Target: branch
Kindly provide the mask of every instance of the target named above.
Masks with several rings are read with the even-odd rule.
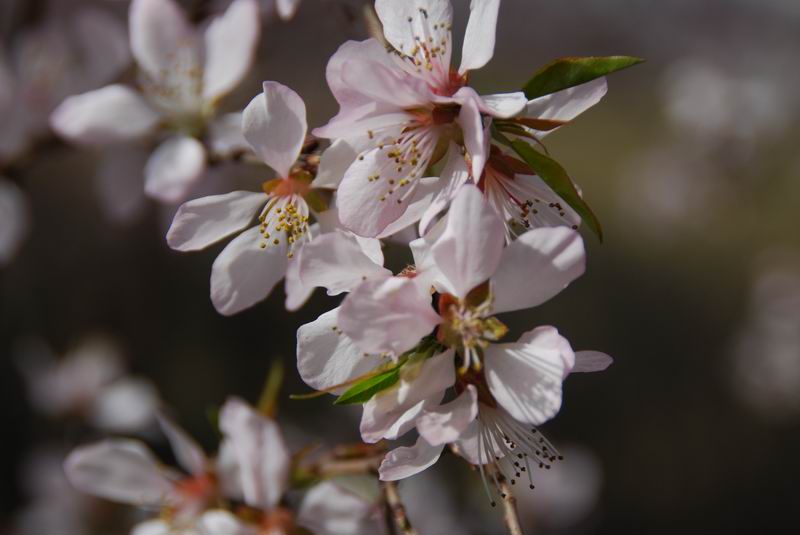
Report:
[[[394,519],[395,524],[403,535],[417,535],[417,531],[412,527],[409,521],[403,504],[398,493],[396,483],[392,481],[381,481],[380,483],[384,498],[389,508]]]
[[[524,534],[520,525],[516,504],[516,499],[513,495],[510,486],[505,478],[501,477],[499,483],[503,505],[504,519],[509,535],[524,535]]]

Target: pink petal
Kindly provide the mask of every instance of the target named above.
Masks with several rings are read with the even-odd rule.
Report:
[[[445,229],[442,235],[431,248],[431,252],[438,268],[449,283],[450,289],[458,298],[464,298],[471,290],[487,280],[495,271],[500,261],[504,243],[504,226],[476,186],[466,185],[460,189],[453,202],[449,212]]]
[[[442,452],[443,446],[434,446],[426,442],[423,437],[419,437],[414,446],[397,448],[387,453],[381,464],[379,471],[379,476],[382,481],[394,481],[406,478],[416,474],[435,464]]]
[[[513,93],[506,93],[481,96],[482,103],[481,110],[486,113],[496,118],[508,118],[513,117],[521,113],[525,109],[528,102],[524,93],[519,92]]]
[[[574,358],[570,344],[553,327],[540,327],[523,335],[519,343],[503,344],[492,344],[485,351],[485,372],[488,385],[493,397],[512,417],[521,422],[539,425],[553,417],[561,407],[562,381],[567,369],[567,362]]]
[[[524,309],[540,305],[556,295],[585,272],[585,253],[583,240],[578,232],[564,227],[534,229],[523,234],[503,251],[499,267],[492,277],[492,291],[494,298],[494,312],[498,313]]]
[[[601,78],[548,95],[542,96],[528,102],[522,116],[527,117],[568,122],[572,120],[602,100],[607,91],[607,84],[605,78]],[[538,136],[542,137],[552,132],[553,130],[545,132],[540,132]]]
[[[494,55],[496,29],[500,0],[471,0],[470,15],[463,42],[461,65],[459,69],[459,74],[464,74],[468,71],[479,69],[489,62]]]
[[[297,524],[315,533],[321,535],[379,535],[385,532],[378,520],[381,516],[376,505],[356,494],[331,481],[323,481],[310,489],[304,497],[299,509],[297,519]]]
[[[205,474],[209,468],[209,462],[204,452],[197,442],[173,421],[161,413],[158,417],[159,425],[169,441],[176,459],[181,467],[191,474],[197,476]]]
[[[214,18],[205,32],[205,65],[203,75],[203,98],[207,101],[212,101],[226,94],[236,87],[246,74],[253,60],[259,34],[259,10],[256,0],[234,0],[223,14]]]
[[[399,355],[417,345],[421,338],[431,333],[440,320],[431,305],[430,296],[411,279],[394,277],[389,279],[364,282],[352,291],[342,304],[339,325],[342,329],[362,351],[369,353],[391,353]]]
[[[242,128],[244,136],[259,156],[282,177],[288,177],[291,168],[298,158],[306,136],[307,128],[305,104],[298,94],[289,88],[276,82],[264,82],[262,94],[254,98],[244,111]]]
[[[206,155],[204,145],[195,138],[181,135],[177,135],[166,140],[157,148],[148,161],[145,168],[145,193],[151,197],[167,203],[177,203],[184,199],[192,188],[204,175],[206,168]]]
[[[464,145],[471,158],[471,164],[470,168],[473,178],[477,181],[481,176],[488,157],[487,142],[481,111],[482,101],[475,91],[468,87],[460,89],[454,97],[461,104],[461,108],[457,121],[463,131]]]
[[[178,4],[172,0],[133,0],[130,5],[129,12],[129,31],[131,43],[131,49],[138,65],[154,78],[159,78],[163,71],[170,69],[173,63],[175,55],[179,49],[194,41],[195,37],[194,30],[188,21],[185,14]]]
[[[570,373],[581,372],[596,372],[603,371],[609,367],[613,362],[613,358],[608,355],[601,352],[593,351],[577,351],[575,354],[575,364],[570,371]]]
[[[152,132],[161,118],[148,104],[140,94],[125,85],[111,85],[103,88],[66,98],[55,110],[50,119],[51,126],[57,134],[70,141],[87,144],[100,145],[138,139]]]
[[[417,428],[421,436],[432,445],[443,445],[457,440],[471,422],[477,417],[478,409],[477,389],[471,383],[457,398],[450,402],[432,409],[425,410],[417,421]]]

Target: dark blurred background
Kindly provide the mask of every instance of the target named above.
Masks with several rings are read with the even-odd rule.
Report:
[[[624,54],[645,57],[647,63],[611,76],[606,100],[546,140],[551,153],[573,174],[605,228],[605,243],[584,232],[589,251],[589,271],[560,296],[531,312],[505,318],[517,334],[539,324],[555,324],[577,349],[604,350],[616,359],[608,372],[568,378],[563,411],[542,429],[567,455],[561,475],[521,499],[531,533],[794,533],[800,471],[800,193],[800,3],[795,0],[529,0],[506,0],[501,10],[495,59],[471,80],[483,92],[515,91],[543,64],[559,56]],[[208,298],[209,269],[220,246],[196,255],[171,252],[163,240],[170,211],[145,200],[139,213],[122,223],[109,219],[98,198],[94,181],[100,154],[67,146],[44,135],[33,153],[4,164],[0,173],[24,190],[30,207],[30,230],[14,260],[0,270],[0,394],[4,429],[0,443],[0,528],[13,526],[15,516],[29,501],[23,480],[25,457],[44,439],[68,444],[98,436],[85,430],[62,433],[30,406],[19,363],[19,341],[37,336],[62,355],[96,332],[116,339],[133,373],[150,378],[173,413],[209,448],[216,441],[206,413],[232,393],[256,401],[272,360],[283,359],[288,371],[284,394],[306,391],[294,371],[294,331],[337,303],[319,291],[300,313],[286,313],[280,285],[267,301],[231,319],[216,314]],[[259,92],[261,80],[278,80],[296,89],[306,100],[311,124],[321,124],[337,110],[324,81],[324,64],[342,41],[365,36],[358,3],[305,0],[294,20],[265,24],[257,63],[245,85],[225,103],[233,111]],[[422,533],[500,533],[500,515],[489,508],[477,477],[451,456],[403,490]],[[358,413],[332,407],[330,398],[293,402],[283,397],[280,418],[291,432],[328,444],[357,440]],[[1,2],[3,45],[10,50],[20,31],[88,2]],[[240,176],[237,168],[216,170],[224,190],[241,181],[256,188],[263,176]],[[458,14],[453,35],[460,39],[466,20],[467,0],[454,0]],[[97,2],[124,22],[126,2]],[[401,264],[403,249],[389,245],[389,258]],[[189,9],[206,8],[199,2],[185,2]]]

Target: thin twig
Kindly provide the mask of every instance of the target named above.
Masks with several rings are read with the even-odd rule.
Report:
[[[391,511],[395,524],[403,535],[417,535],[417,531],[412,527],[408,519],[405,508],[398,493],[396,483],[391,481],[381,481],[381,488],[387,504]]]
[[[504,477],[499,480],[500,489],[502,496],[504,515],[504,522],[510,535],[524,535],[520,523],[516,505],[516,499],[513,494],[507,480]]]

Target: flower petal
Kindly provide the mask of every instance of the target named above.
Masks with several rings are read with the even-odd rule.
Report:
[[[582,372],[596,372],[603,371],[609,367],[613,362],[613,358],[604,353],[595,351],[577,351],[575,354],[575,363],[569,373]]]
[[[323,481],[310,489],[304,497],[298,512],[297,524],[318,535],[371,535],[383,533],[378,521],[378,508],[360,496],[330,481]]]
[[[130,535],[170,535],[173,531],[171,526],[166,521],[159,519],[155,519],[142,522],[133,527]]]
[[[363,251],[357,239],[352,234],[339,230],[317,237],[304,246],[302,256],[300,270],[300,278],[304,284],[316,287],[323,287],[327,289],[329,295],[337,295],[352,289],[363,281],[384,279],[393,276],[390,271],[374,263]]]
[[[445,392],[455,381],[454,350],[448,350],[421,362],[406,363],[401,369],[399,381],[390,388],[375,395],[365,404],[360,425],[362,440],[369,443],[375,443],[382,439],[394,440],[413,428],[418,417],[424,409],[439,404]]]
[[[339,326],[362,351],[369,353],[391,353],[398,355],[416,346],[423,337],[431,332],[440,321],[440,317],[436,314],[431,305],[430,296],[426,294],[426,290],[420,289],[413,279],[396,277],[388,279],[364,282],[352,291],[342,304],[339,320]]]
[[[375,9],[381,21],[386,39],[394,48],[406,55],[410,55],[417,44],[417,38],[426,38],[430,33],[429,29],[434,26],[448,29],[452,26],[453,10],[449,0],[400,1],[395,0],[376,0]]]
[[[417,428],[421,436],[432,445],[443,445],[455,441],[476,417],[478,412],[478,399],[476,386],[470,384],[457,398],[450,402],[432,409],[424,410],[422,415],[417,419]]]
[[[443,445],[435,446],[428,443],[423,437],[419,437],[413,447],[400,447],[388,452],[383,460],[379,469],[379,476],[381,481],[396,481],[416,474],[435,464],[442,452]]]
[[[260,414],[240,399],[230,398],[220,410],[220,429],[233,447],[240,469],[241,483],[245,502],[252,507],[270,510],[279,502],[287,487],[291,459],[278,427],[274,421]]]
[[[226,159],[244,153],[250,153],[251,147],[244,137],[242,130],[242,113],[228,113],[214,118],[208,125],[207,140],[209,147],[211,153],[221,158]]]
[[[567,122],[572,120],[602,100],[607,91],[607,84],[605,78],[601,78],[554,93],[537,98],[528,102],[522,115],[525,117]],[[542,137],[554,130],[540,132],[538,136]]]
[[[499,265],[504,243],[504,226],[476,186],[466,185],[460,189],[451,206],[443,234],[430,249],[438,269],[447,279],[452,291],[458,298],[464,298],[471,290],[490,278]]]
[[[204,512],[197,522],[198,535],[257,535],[257,531],[255,527],[244,523],[234,514],[225,510],[218,509]],[[181,535],[195,535],[193,531],[187,533],[181,532]]]
[[[461,65],[458,72],[463,75],[468,71],[481,68],[490,61],[494,53],[497,21],[500,4],[500,0],[471,0],[470,15],[463,42]]]
[[[159,414],[158,419],[159,425],[169,441],[174,455],[179,465],[192,475],[199,476],[205,474],[210,466],[207,458],[204,452],[198,443],[173,421],[164,414]]]
[[[80,491],[113,501],[140,506],[159,506],[171,497],[173,492],[173,485],[162,472],[157,461],[146,447],[138,441],[123,439],[110,439],[79,447],[72,451],[65,461],[64,468],[70,483]]]
[[[52,128],[59,135],[72,142],[97,145],[107,144],[140,138],[153,131],[160,119],[159,115],[147,103],[141,95],[127,86],[116,84],[82,94],[69,97],[62,102],[51,115],[50,122]]]
[[[178,208],[166,237],[170,248],[181,251],[194,251],[202,249],[244,228],[253,221],[259,208],[266,204],[267,198],[265,194],[242,191],[235,191],[227,194],[204,197],[186,202]]]
[[[464,145],[471,158],[471,172],[476,181],[481,177],[488,155],[485,131],[481,111],[482,102],[479,95],[472,89],[468,87],[463,87],[452,97],[461,104],[461,109],[457,120],[462,130],[464,138]]]
[[[459,189],[463,185],[469,180],[470,172],[467,167],[465,159],[458,146],[451,142],[446,159],[446,163],[440,174],[440,178],[442,186],[426,209],[420,220],[419,231],[420,235],[425,235],[428,231],[431,224],[439,213],[449,206]]]
[[[516,92],[512,93],[505,93],[481,96],[482,104],[482,111],[496,118],[508,118],[513,117],[525,110],[528,103],[526,96],[523,92]]]
[[[299,328],[297,334],[297,364],[299,373],[304,382],[314,389],[325,390],[370,372],[386,360],[375,355],[366,355],[354,345],[352,341],[338,328],[338,316],[341,308],[336,308],[321,315],[318,319]],[[331,393],[340,394],[347,388],[340,388]]]
[[[288,311],[296,311],[300,309],[311,296],[315,290],[314,286],[304,284],[300,278],[300,268],[305,244],[295,250],[293,259],[287,263],[287,268],[285,278],[284,287],[286,295],[285,306]]]
[[[276,82],[264,82],[262,94],[254,98],[244,110],[242,127],[244,136],[263,161],[273,168],[281,178],[288,177],[291,168],[299,156],[307,133],[306,108],[300,96],[288,87]]]
[[[129,10],[129,30],[132,52],[139,66],[153,78],[159,78],[163,72],[171,67],[178,50],[195,39],[194,30],[187,20],[186,15],[176,2],[172,0],[132,0]]]
[[[212,101],[230,92],[243,78],[252,63],[259,34],[259,10],[256,0],[234,0],[223,14],[214,18],[205,31],[205,63],[203,75],[203,100]]]
[[[564,227],[534,229],[521,235],[503,251],[499,267],[491,279],[495,313],[524,309],[540,305],[556,295],[585,272],[585,253],[583,240],[578,232]]]
[[[353,139],[346,139],[342,138],[334,140],[332,144],[322,153],[317,174],[312,183],[312,187],[320,188],[337,189],[344,175],[349,167],[355,160],[359,153],[368,148],[369,142],[367,135]]]
[[[270,244],[265,248],[261,248],[262,238],[258,227],[254,227],[241,234],[228,244],[216,259],[212,267],[211,282],[211,299],[217,311],[224,315],[232,315],[250,307],[267,297],[274,287],[285,275],[288,263],[286,243],[284,239],[277,245]]]
[[[569,360],[573,359],[572,350],[567,340],[560,336],[554,327],[540,327],[523,335],[520,343],[502,344],[492,344],[485,351],[485,372],[488,385],[493,397],[512,417],[521,422],[539,425],[553,417],[561,407],[562,382]]]
[[[190,190],[204,174],[206,167],[206,154],[203,144],[195,138],[181,135],[176,135],[163,142],[154,152],[147,163],[145,169],[145,191],[149,196],[167,203],[175,203],[181,201],[187,196]]]
[[[300,3],[300,0],[276,0],[277,11],[281,19],[286,20],[290,20],[294,15]]]

